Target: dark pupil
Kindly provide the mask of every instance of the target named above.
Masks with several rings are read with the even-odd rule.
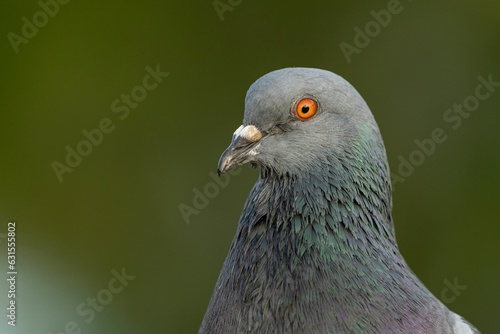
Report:
[[[310,109],[308,105],[306,105],[302,107],[301,112],[304,114],[308,113],[309,109]]]

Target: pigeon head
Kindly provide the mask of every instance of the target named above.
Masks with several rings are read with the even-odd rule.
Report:
[[[372,165],[370,169],[387,169],[384,146],[376,123],[368,107],[358,92],[343,78],[328,71],[309,68],[286,68],[266,74],[251,85],[246,97],[243,125],[236,130],[231,144],[219,159],[219,173],[223,173],[239,165],[249,162],[253,165],[282,174],[294,175],[323,168],[327,165],[335,165],[347,160],[354,160],[361,165]]]

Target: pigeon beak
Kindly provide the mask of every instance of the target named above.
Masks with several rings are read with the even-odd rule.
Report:
[[[257,154],[255,150],[253,150],[263,136],[262,132],[253,125],[242,126],[242,125],[234,132],[231,144],[223,153],[218,162],[218,174],[221,175],[236,167],[241,165],[249,161],[251,157]]]

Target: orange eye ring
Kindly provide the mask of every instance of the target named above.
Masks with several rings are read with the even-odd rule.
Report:
[[[295,109],[297,116],[301,119],[306,120],[310,118],[316,114],[318,107],[317,102],[314,100],[310,98],[303,98],[298,102],[296,106],[296,111]]]

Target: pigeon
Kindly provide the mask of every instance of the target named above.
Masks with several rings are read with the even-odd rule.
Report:
[[[259,170],[259,177],[246,202],[234,237],[198,333],[333,333],[478,334],[478,330],[460,316],[447,309],[420,281],[405,262],[396,242],[392,213],[392,192],[389,169],[384,144],[377,124],[367,104],[353,86],[340,76],[325,70],[309,68],[285,68],[268,73],[252,84],[246,95],[243,123],[234,133],[230,146],[223,152],[218,164],[218,173],[224,173],[247,162]]]

